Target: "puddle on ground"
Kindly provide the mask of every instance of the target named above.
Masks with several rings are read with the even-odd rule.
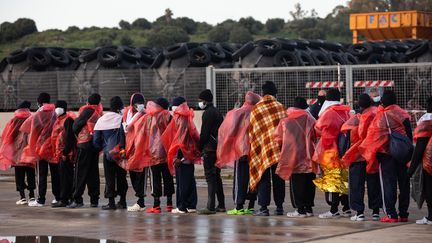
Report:
[[[125,243],[125,242],[113,240],[105,239],[91,239],[78,237],[60,236],[0,236],[0,243]]]

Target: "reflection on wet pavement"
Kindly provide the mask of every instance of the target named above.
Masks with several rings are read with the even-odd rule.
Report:
[[[101,240],[95,239],[90,239],[78,237],[56,236],[10,236],[4,237],[6,236],[0,236],[0,243],[124,243],[124,242],[112,240],[100,239]]]

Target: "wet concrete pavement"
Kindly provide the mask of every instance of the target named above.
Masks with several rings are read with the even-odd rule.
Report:
[[[385,224],[371,221],[359,222],[352,222],[346,218],[322,220],[316,217],[304,219],[290,219],[285,216],[258,217],[250,216],[229,216],[223,213],[209,216],[201,216],[193,214],[183,215],[175,215],[164,212],[158,215],[139,212],[132,213],[125,210],[107,211],[85,207],[81,209],[54,209],[50,207],[34,208],[14,205],[17,198],[13,182],[0,180],[0,236],[25,235],[40,235],[73,236],[100,239],[109,239],[128,242],[255,242],[273,241],[278,242],[303,242],[308,241],[343,242],[432,242],[432,226],[418,226],[414,224],[414,220],[423,217],[425,210],[417,210],[412,202],[411,210],[410,223]],[[200,179],[198,188],[199,200],[198,208],[203,207],[206,202],[206,190],[205,183]],[[317,192],[315,214],[328,210],[322,193]],[[227,180],[225,187],[226,201],[228,209],[233,207],[231,192],[232,188]],[[286,211],[292,211],[287,186],[287,194],[284,206]],[[128,204],[132,205],[135,201],[131,187],[128,196]],[[152,205],[152,199],[147,197],[146,202],[147,207]],[[49,191],[47,195],[47,201],[53,199]],[[104,198],[100,204],[107,203]],[[88,197],[84,199],[88,204]],[[165,206],[164,199],[161,206]],[[368,217],[371,213],[366,211]],[[275,207],[271,207],[271,213]]]

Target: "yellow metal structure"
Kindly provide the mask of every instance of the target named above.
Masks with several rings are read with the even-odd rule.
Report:
[[[350,14],[350,29],[353,34],[353,43],[359,43],[359,35],[360,35],[371,41],[380,41],[388,39],[432,39],[432,13],[428,12],[412,11],[400,11],[396,12],[386,12],[366,13]]]

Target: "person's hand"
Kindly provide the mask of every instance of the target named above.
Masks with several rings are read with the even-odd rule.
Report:
[[[125,149],[121,149],[119,153],[119,154],[122,159],[126,158],[126,154]]]
[[[181,163],[181,160],[177,158],[175,159],[174,159],[173,163],[174,167],[179,167]]]

